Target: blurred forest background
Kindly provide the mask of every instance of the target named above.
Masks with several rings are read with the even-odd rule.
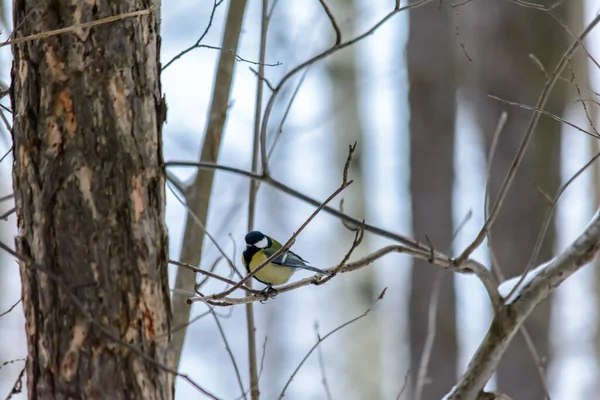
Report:
[[[471,242],[483,224],[486,180],[493,200],[521,141],[532,112],[489,97],[534,106],[546,79],[570,43],[600,11],[597,0],[566,0],[549,12],[543,8],[557,1],[535,0],[539,7],[517,0],[434,1],[391,18],[366,39],[310,66],[284,85],[269,121],[270,170],[273,177],[316,199],[324,200],[339,184],[349,143],[359,142],[349,175],[355,182],[342,196],[344,212],[366,222],[431,243],[442,251],[458,254]],[[259,357],[265,352],[260,384],[263,399],[274,399],[317,338],[367,310],[385,286],[389,288],[386,297],[370,314],[324,341],[295,377],[286,395],[293,399],[396,399],[408,379],[402,399],[416,398],[414,388],[428,333],[432,294],[439,283],[434,340],[421,399],[439,399],[455,384],[488,328],[491,317],[490,303],[477,278],[456,275],[394,253],[359,271],[338,276],[326,285],[305,287],[255,306]],[[169,111],[163,139],[165,160],[197,160],[200,153],[218,154],[218,163],[247,170],[251,169],[257,77],[262,2],[239,0],[221,1],[215,11],[213,1],[162,2],[162,66],[208,31],[201,43],[213,47],[194,49],[167,67],[161,77]],[[600,272],[592,264],[571,278],[526,321],[531,350],[522,334],[516,337],[491,383],[515,399],[543,399],[546,384],[553,400],[594,399],[600,392]],[[597,139],[544,115],[493,230],[490,253],[487,242],[475,252],[474,258],[510,277],[521,274],[530,260],[547,209],[558,188],[599,151]],[[320,1],[271,0],[264,73],[269,82],[278,82],[289,70],[335,43],[335,33]],[[241,391],[214,318],[208,315],[189,326],[179,368],[222,399],[237,399]],[[600,66],[582,50],[575,55],[556,87],[546,109],[576,126],[596,132]],[[215,172],[205,227],[229,255],[234,254],[231,237],[235,241],[237,266],[247,227],[248,178],[223,172]],[[600,201],[599,165],[592,166],[567,188],[534,264],[548,260],[567,245],[585,225]],[[221,142],[211,142],[209,124],[212,93],[228,12],[236,7],[243,20],[230,100],[225,100],[226,123]],[[188,218],[187,208],[168,190],[167,220],[171,257],[209,269],[221,257],[218,250]],[[297,239],[293,249],[319,268],[332,267],[342,259],[355,236],[336,218],[321,212]],[[284,243],[315,208],[263,183],[259,189],[254,227]],[[8,392],[21,368],[26,351],[21,305],[0,319],[0,393]],[[326,0],[345,40],[367,31],[394,7],[392,0]],[[244,306],[216,310],[247,388],[247,339]],[[20,281],[15,261],[0,253],[0,314],[20,298]],[[367,232],[353,259],[392,242]],[[487,175],[487,158],[502,111],[507,111],[507,121],[496,147],[493,165]],[[0,162],[0,198],[11,193],[11,159]],[[0,240],[12,244],[16,225],[14,214],[0,222]],[[10,46],[0,48],[0,70],[3,86],[10,81]],[[179,379],[176,386],[177,399],[197,398],[198,392]],[[600,52],[600,33],[593,32],[585,43],[592,57]],[[4,3],[3,40],[11,33],[10,4]],[[182,182],[194,179],[193,168],[169,170]],[[11,136],[3,128],[0,140],[1,155],[11,147]],[[191,318],[205,313],[207,306],[196,302],[191,308]],[[222,291],[222,283],[208,281],[204,293]],[[0,202],[0,215],[13,208],[12,200]],[[215,271],[228,276],[227,264],[219,261]],[[170,268],[171,287],[175,286],[176,267]],[[265,86],[263,106],[271,94]],[[466,224],[452,237],[466,217]],[[193,248],[185,248],[185,237]]]

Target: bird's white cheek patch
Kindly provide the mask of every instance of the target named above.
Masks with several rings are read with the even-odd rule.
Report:
[[[255,244],[254,246],[262,249],[266,248],[268,246],[268,242],[267,238],[264,238],[262,239],[256,243]]]

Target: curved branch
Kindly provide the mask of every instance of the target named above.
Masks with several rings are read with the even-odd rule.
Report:
[[[515,335],[531,312],[563,282],[570,276],[591,261],[600,248],[600,210],[599,208],[590,223],[575,241],[561,254],[549,262],[540,273],[519,292],[515,294],[515,299],[497,312],[485,337],[458,383],[445,398],[450,400],[467,399],[474,399],[481,392],[493,373],[496,369],[501,358]]]
[[[232,173],[265,183],[287,194],[314,206],[318,208],[321,202],[306,195],[275,179],[263,174],[259,174],[233,167],[207,162],[183,161],[170,161],[165,163],[165,167],[194,167],[204,169],[210,169],[223,171]],[[390,239],[414,249],[430,250],[428,246],[423,245],[406,236],[394,233],[376,226],[364,223],[364,227],[365,231]],[[331,207],[327,206],[322,210],[340,219],[344,222],[353,226],[362,226],[362,221],[352,217]]]
[[[429,261],[447,270],[458,273],[465,274],[475,273],[483,284],[492,302],[494,309],[502,308],[502,301],[497,289],[492,273],[479,263],[473,260],[469,260],[459,267],[455,266],[452,259],[434,253],[433,259],[430,250],[423,250],[413,249],[399,245],[391,245],[382,248],[356,261],[341,266],[335,266],[325,270],[332,274],[351,272],[365,267],[386,255],[392,253],[398,253],[407,254],[416,258]],[[200,302],[205,302],[212,305],[219,306],[228,306],[242,304],[259,301],[264,301],[264,296],[249,296],[238,298],[222,297],[221,292],[211,296],[190,298],[187,303]],[[279,294],[291,291],[312,284],[319,285],[330,279],[327,277],[322,277],[316,275],[276,288]]]
[[[502,184],[489,216],[484,225],[475,239],[462,253],[456,260],[457,264],[465,261],[481,244],[494,223],[499,213],[501,207],[508,192],[508,190],[525,155],[526,150],[531,140],[543,110],[552,91],[562,72],[582,42],[600,21],[600,13],[590,22],[584,31],[563,55],[560,61],[550,76],[538,100],[526,131],[516,155],[510,168]]]
[[[360,41],[371,35],[399,12],[406,11],[426,4],[434,0],[420,0],[400,8],[396,7],[368,30],[362,34],[345,42],[335,45],[304,62],[296,66],[285,75],[274,88],[265,109],[261,126],[260,136],[262,171],[265,176],[270,176],[268,168],[268,158],[266,142],[267,127],[270,114],[272,110],[278,94],[286,82],[299,72],[313,64],[330,56],[338,51],[355,44]]]

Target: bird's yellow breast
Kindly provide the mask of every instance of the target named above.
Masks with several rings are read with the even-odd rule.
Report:
[[[258,280],[268,285],[280,285],[286,283],[295,272],[293,268],[269,263],[254,275]],[[267,258],[263,252],[257,252],[252,258],[249,267],[246,263],[242,255],[242,261],[248,272],[252,271],[262,264]]]

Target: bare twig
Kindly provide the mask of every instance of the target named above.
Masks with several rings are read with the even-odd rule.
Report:
[[[201,220],[189,206],[187,203],[187,200],[183,199],[169,186],[170,191],[174,196],[186,209],[188,213],[188,219],[191,219],[202,231],[209,239],[229,265],[233,271],[238,272],[233,261],[227,254],[220,245],[216,239],[206,228],[204,224]],[[167,180],[177,186],[182,195],[185,196],[185,188],[182,187],[180,183],[175,180],[176,178],[169,173]]]
[[[529,110],[535,111],[542,114],[547,116],[557,121],[565,124],[577,130],[597,139],[600,139],[600,136],[596,133],[591,132],[580,127],[575,124],[568,121],[556,115],[545,110],[519,103],[503,99],[493,95],[488,95],[488,97],[501,102],[507,104]]]
[[[2,220],[6,221],[10,215],[11,215],[16,212],[16,207],[13,207],[3,214],[0,215],[0,220]]]
[[[423,389],[426,382],[427,374],[427,370],[432,351],[436,333],[436,322],[437,312],[441,282],[441,271],[438,271],[435,278],[430,299],[428,310],[427,335],[425,341],[418,371],[414,396],[415,400],[420,400],[422,395]]]
[[[307,75],[311,68],[307,68],[303,73],[298,81],[296,86],[288,103],[284,113],[280,122],[275,132],[275,137],[271,146],[268,153],[268,159],[270,159],[277,143],[281,135],[283,130],[283,126],[288,116],[291,109],[293,103],[299,91],[302,86]],[[273,90],[272,86],[269,87]]]
[[[528,126],[517,153],[503,182],[490,214],[484,225],[475,239],[463,252],[455,261],[457,265],[465,261],[472,253],[483,241],[495,221],[519,166],[523,159],[526,150],[532,138],[536,126],[542,113],[539,111],[544,109],[551,92],[559,77],[562,72],[575,52],[579,47],[581,42],[594,28],[600,21],[600,13],[590,22],[584,31],[565,53],[551,75],[551,77],[546,83],[536,105]]]
[[[234,286],[237,282],[221,276],[210,271],[207,271],[189,264],[182,262],[170,259],[169,263],[176,265],[180,267],[186,268],[195,272],[221,281]],[[246,285],[241,288],[250,293],[259,294],[260,292],[252,289]]]
[[[217,257],[215,260],[208,271],[210,273],[214,273],[214,271],[218,265],[219,263],[223,258],[222,256]],[[205,283],[210,279],[210,276],[206,275],[200,282],[196,283],[195,288],[196,290],[200,290]]]
[[[47,31],[10,40],[0,43],[0,48],[3,47],[16,44],[54,36],[75,31],[75,30],[80,29],[88,28],[117,21],[129,18],[146,15],[158,10],[159,7],[156,2],[146,9],[143,10],[130,12],[104,18],[99,20],[76,24],[63,28]]]
[[[400,400],[407,386],[409,374],[410,374],[410,370],[407,370],[407,372],[405,375],[403,384],[397,397],[396,396],[396,400]]]
[[[574,273],[591,261],[600,248],[600,208],[596,213],[586,228],[566,250],[548,263],[542,271],[530,282],[522,288],[515,300],[504,308],[504,312],[497,312],[488,332],[458,383],[447,396],[448,400],[468,399],[477,398],[495,370],[500,360],[519,328],[534,309],[545,299],[563,282]]]
[[[331,23],[333,29],[334,29],[336,37],[334,47],[340,45],[340,44],[342,40],[342,36],[341,31],[333,15],[324,0],[319,0],[319,1]]]
[[[19,374],[15,382],[6,398],[6,400],[12,399],[13,395],[18,394],[22,392],[23,384],[22,380],[24,376],[25,372],[25,367],[24,367]]]
[[[214,315],[213,316],[221,337],[224,343],[227,352],[230,359],[235,372],[236,377],[242,394],[242,398],[247,399],[246,393],[244,389],[239,369],[234,355],[229,344],[226,336],[220,321],[217,315],[214,312],[210,314]]]
[[[338,51],[350,46],[362,40],[371,35],[399,12],[407,11],[424,5],[434,0],[420,0],[403,7],[399,7],[394,9],[380,20],[364,33],[350,40],[343,42],[324,51],[291,69],[279,82],[275,87],[267,104],[264,112],[261,125],[260,140],[262,167],[263,175],[270,176],[269,172],[266,140],[267,128],[270,114],[272,110],[278,94],[285,83],[299,72],[313,64],[330,56]]]
[[[21,303],[22,299],[23,298],[19,298],[18,301],[13,304],[9,309],[5,311],[0,314],[0,318],[10,313],[17,305]]]
[[[327,380],[324,361],[321,347],[318,347],[317,350],[318,359],[320,372],[321,372],[321,381],[323,385],[325,392],[327,400],[332,400],[331,392]],[[322,340],[321,339],[318,329],[318,322],[315,322],[314,327],[315,333],[318,341]]]
[[[0,365],[0,370],[3,366],[4,367],[8,365],[11,365],[18,362],[22,362],[27,360],[26,356],[25,358],[12,359],[7,361],[5,361],[1,364]]]
[[[301,200],[316,207],[320,205],[321,202],[306,195],[275,179],[269,176],[255,173],[238,168],[205,162],[183,161],[170,161],[165,163],[165,167],[191,167],[229,172],[268,184],[276,189]],[[373,225],[365,223],[365,231],[390,239],[410,247],[418,249],[425,249],[426,247],[411,239],[405,236],[391,232]],[[353,226],[361,226],[361,221],[345,214],[334,208],[325,206],[322,210],[332,215]]]
[[[489,215],[490,190],[489,185],[491,181],[491,173],[496,151],[500,136],[503,131],[506,124],[508,115],[506,111],[503,111],[500,116],[495,130],[493,136],[489,151],[487,162],[484,195],[484,219],[487,220]],[[487,230],[487,244],[490,255],[490,259],[493,261],[491,267],[494,272],[498,269],[493,267],[498,265],[493,251],[491,231]]]
[[[308,352],[291,375],[286,383],[279,396],[278,399],[282,399],[284,396],[287,389],[298,372],[302,366],[315,349],[326,339],[340,330],[357,321],[363,318],[368,315],[368,314],[379,301],[383,299],[387,289],[387,286],[381,293],[372,305],[364,312],[360,315],[348,321],[334,329],[321,338],[320,337],[317,341]]]
[[[221,1],[214,0],[213,8],[212,8],[208,23],[203,32],[194,44],[181,52],[170,60],[162,67],[161,72],[163,71],[183,56],[198,47],[209,31],[211,26],[217,9],[222,3]]]
[[[536,365],[542,386],[545,393],[545,400],[551,400],[550,392],[549,389],[545,374],[544,366],[538,352],[532,339],[524,324],[519,329],[524,339],[529,350]]]
[[[475,273],[482,283],[492,301],[493,309],[501,308],[503,304],[500,295],[497,290],[497,285],[494,277],[491,272],[478,262],[470,259],[460,266],[455,266],[452,259],[446,256],[441,256],[436,252],[432,261],[430,250],[417,250],[399,245],[390,245],[377,250],[370,254],[356,261],[345,264],[341,269],[337,266],[324,270],[330,274],[351,272],[365,267],[371,264],[377,260],[391,253],[397,253],[406,254],[419,259],[430,261],[434,264],[456,273],[467,274]],[[228,306],[258,301],[263,299],[255,296],[249,296],[241,298],[222,297],[210,296],[212,297],[192,298],[188,300],[190,303],[199,301],[218,306]],[[294,290],[309,285],[314,284],[318,285],[325,279],[316,275],[276,288],[279,294]]]
[[[510,299],[512,296],[519,288],[532,268],[537,259],[548,228],[549,228],[558,201],[566,189],[586,170],[600,157],[600,153],[597,153],[566,182],[560,187],[550,206],[547,211],[544,219],[533,250],[529,261],[520,279],[510,292],[506,299]]]
[[[6,157],[12,152],[13,148],[13,146],[11,146],[7,151],[0,159],[0,163],[3,162]]]
[[[3,201],[9,200],[13,198],[14,198],[14,193],[12,193],[5,196],[1,197],[0,198],[0,202],[5,202]]]

